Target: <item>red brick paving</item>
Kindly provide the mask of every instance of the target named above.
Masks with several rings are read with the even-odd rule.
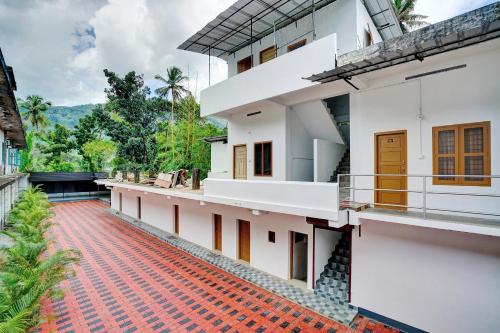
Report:
[[[397,332],[365,318],[356,318],[354,330],[238,278],[182,251],[122,221],[105,211],[108,206],[96,200],[56,204],[54,208],[56,225],[50,230],[56,247],[80,249],[84,258],[76,271],[76,275],[61,285],[66,292],[64,301],[45,301],[42,312],[51,317],[37,331],[46,332],[245,332]]]

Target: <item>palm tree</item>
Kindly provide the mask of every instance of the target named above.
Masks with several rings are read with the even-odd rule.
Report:
[[[413,13],[415,5],[417,0],[393,0],[393,7],[400,24],[403,34],[421,27],[429,25],[430,24],[424,20],[429,16],[418,14]]]
[[[183,86],[183,82],[189,79],[185,76],[184,77],[182,71],[177,67],[173,66],[167,69],[167,78],[165,78],[160,75],[156,75],[155,78],[165,84],[165,86],[159,88],[154,91],[161,97],[167,98],[169,94],[171,98],[171,112],[169,118],[169,123],[166,130],[166,153],[168,149],[168,135],[169,127],[172,123],[174,117],[174,113],[175,103],[185,95],[189,91]],[[173,157],[175,153],[174,140],[174,134],[172,129],[172,133],[171,137],[172,141]]]
[[[44,101],[43,97],[36,95],[27,96],[26,101],[21,101],[20,106],[25,109],[26,109],[23,113],[23,117],[34,127],[38,130],[45,127],[47,123],[47,119],[44,114],[48,110],[52,103],[48,101]]]

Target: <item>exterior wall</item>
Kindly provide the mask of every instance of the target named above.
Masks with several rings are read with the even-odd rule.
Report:
[[[357,17],[356,21],[357,25],[357,37],[358,49],[367,46],[367,42],[365,39],[365,30],[368,30],[368,26],[372,36],[372,43],[375,44],[382,41],[382,38],[376,27],[373,22],[366,8],[360,0],[356,0]]]
[[[341,144],[335,143],[329,141],[318,139],[314,139],[314,182],[328,182],[336,169],[344,154],[346,150],[346,146]]]
[[[270,104],[265,107],[232,115],[228,119],[228,147],[229,165],[228,167],[230,178],[233,178],[233,149],[234,145],[247,144],[247,179],[286,180],[286,108],[276,104]],[[272,140],[272,177],[254,176],[254,164],[253,160],[254,152],[254,143]],[[248,113],[260,111],[262,113],[252,116],[247,116]]]
[[[265,272],[284,279],[289,279],[289,264],[290,230],[308,235],[309,244],[308,253],[308,287],[312,289],[312,276],[313,230],[312,225],[307,224],[304,217],[273,213],[269,213],[258,216],[252,215],[248,209],[216,204],[208,204],[201,206],[197,200],[183,199],[172,196],[169,200],[167,196],[150,193],[146,195],[141,191],[130,191],[122,190],[123,196],[123,213],[133,218],[137,217],[136,206],[136,199],[139,194],[142,198],[142,222],[146,223],[168,232],[173,233],[173,204],[179,205],[179,237],[213,250],[214,243],[213,220],[213,214],[220,214],[222,218],[222,254],[233,259],[238,259],[238,219],[250,221],[250,235],[251,239],[250,252],[250,265]],[[112,208],[118,210],[117,204],[119,189],[113,189],[112,194]],[[268,242],[268,231],[275,231],[275,243]]]
[[[351,173],[356,174],[373,174],[375,169],[374,162],[374,133],[399,130],[407,130],[407,174],[433,174],[432,128],[436,126],[487,121],[491,121],[491,175],[500,175],[500,95],[497,90],[500,83],[500,64],[498,60],[500,44],[497,40],[480,46],[470,47],[456,52],[426,59],[422,64],[415,65],[414,70],[403,72],[394,68],[391,75],[387,75],[380,79],[373,78],[369,81],[372,88],[351,94]],[[429,194],[427,198],[427,207],[436,207],[493,213],[500,214],[500,209],[497,198],[438,195]],[[500,179],[493,179],[491,187],[467,186],[432,185],[432,180],[428,178],[426,190],[475,193],[500,193]],[[467,64],[466,68],[423,77],[417,80],[404,81],[406,76],[462,64]],[[356,200],[362,202],[373,202],[373,193],[369,191],[356,191]],[[373,178],[356,178],[356,187],[373,188]],[[408,204],[412,206],[422,206],[422,195],[409,193]],[[408,189],[422,191],[422,180],[409,178]],[[420,104],[423,116],[420,127],[418,116]]]
[[[475,235],[466,233],[447,231],[440,231],[432,229],[371,221],[364,221],[360,238],[356,229],[353,233],[352,243],[352,304],[430,332],[496,332],[498,328],[498,310],[500,305],[500,243],[496,237]],[[443,320],[443,318],[453,318],[453,320]]]
[[[228,144],[221,142],[215,142],[211,144],[211,172],[216,173],[228,173],[231,153],[228,148]]]
[[[312,181],[314,173],[313,166],[313,139],[310,135],[297,115],[289,109],[286,114],[287,140],[286,146],[287,164],[287,175],[286,180],[295,181]]]

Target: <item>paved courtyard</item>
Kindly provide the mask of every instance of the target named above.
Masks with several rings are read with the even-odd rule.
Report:
[[[43,313],[49,315],[49,321],[40,326],[39,332],[219,332],[346,332],[381,333],[398,331],[361,317],[357,317],[350,328],[228,273],[126,223],[109,213],[105,204],[97,201],[81,201],[56,204],[54,208],[56,225],[50,230],[56,247],[80,249],[83,255],[81,265],[76,268],[76,275],[64,283],[65,297],[62,301],[44,302]]]

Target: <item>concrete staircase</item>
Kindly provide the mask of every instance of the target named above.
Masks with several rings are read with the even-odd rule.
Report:
[[[323,297],[336,304],[349,306],[352,310],[356,308],[348,304],[349,296],[350,252],[350,242],[351,232],[345,232],[342,236],[335,248],[332,255],[316,283],[314,291],[319,296]]]
[[[350,174],[350,153],[349,149],[347,149],[338,165],[330,179],[330,182],[338,182],[337,176],[340,174]],[[340,201],[349,200],[350,194],[350,190],[340,188]],[[350,187],[350,177],[341,177],[339,186],[344,187]]]
[[[330,112],[343,139],[345,144],[349,147],[350,131],[350,120],[349,99],[349,95],[340,96],[324,100],[325,103]]]

